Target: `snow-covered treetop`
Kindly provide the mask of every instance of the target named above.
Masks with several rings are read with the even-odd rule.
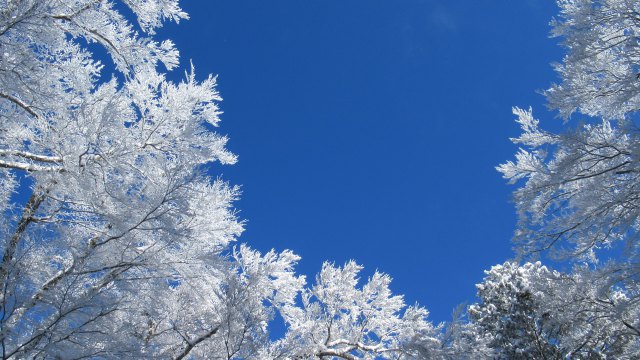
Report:
[[[566,118],[576,111],[592,116],[601,117],[606,120],[623,119],[640,109],[640,44],[637,39],[640,32],[640,4],[634,1],[622,0],[559,0],[560,13],[558,18],[552,22],[553,28],[552,35],[562,38],[562,43],[567,52],[561,64],[556,65],[556,69],[561,78],[561,82],[551,87],[546,93],[551,107],[559,109],[562,116]]]

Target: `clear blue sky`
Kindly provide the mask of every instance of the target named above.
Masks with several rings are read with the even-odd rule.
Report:
[[[557,39],[548,39],[549,23],[557,8],[550,0],[466,0],[215,0],[183,2],[191,20],[164,28],[158,36],[175,40],[185,66],[191,58],[201,79],[209,73],[219,74],[223,113],[220,131],[230,137],[229,148],[240,156],[238,165],[217,167],[224,179],[243,186],[243,197],[236,204],[247,224],[241,240],[261,250],[290,248],[302,256],[299,271],[312,277],[326,259],[340,264],[351,258],[366,266],[368,276],[376,268],[394,277],[393,290],[405,294],[408,303],[418,302],[429,309],[435,322],[447,320],[456,304],[474,301],[476,283],[481,281],[484,270],[513,256],[510,240],[516,221],[510,198],[512,189],[493,168],[511,157],[517,149],[507,138],[519,135],[510,107],[534,107],[534,113],[551,123],[559,121],[545,110],[543,97],[537,93],[556,79],[549,63],[562,59]]]

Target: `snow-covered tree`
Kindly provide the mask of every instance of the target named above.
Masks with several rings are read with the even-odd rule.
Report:
[[[526,178],[526,183],[514,193],[519,217],[519,228],[516,235],[516,240],[524,253],[530,253],[551,250],[552,254],[564,257],[595,260],[599,249],[605,249],[624,243],[627,257],[631,260],[639,255],[637,237],[640,203],[636,194],[639,184],[637,176],[639,164],[637,160],[639,139],[629,123],[622,124],[604,120],[597,123],[589,123],[561,134],[555,134],[542,130],[539,126],[539,121],[533,118],[532,112],[516,108],[515,111],[524,133],[513,141],[524,146],[516,156],[516,161],[500,165],[499,170],[512,182]]]
[[[508,162],[498,168],[512,182],[526,178],[526,182],[515,194],[520,221],[516,239],[521,243],[523,252],[528,253],[547,249],[558,250],[555,255],[594,259],[600,249],[609,248],[619,243],[625,243],[626,259],[637,262],[640,206],[637,194],[640,140],[635,120],[640,100],[638,56],[640,47],[636,36],[640,31],[639,3],[622,0],[558,1],[561,10],[560,18],[552,23],[554,27],[553,34],[562,38],[568,53],[557,69],[562,81],[546,92],[550,105],[567,118],[576,111],[596,118],[585,118],[585,123],[577,125],[566,123],[567,131],[557,134],[542,130],[530,111],[514,109],[524,133],[513,141],[523,146],[515,162]]]
[[[504,176],[514,182],[520,179],[526,179],[524,186],[517,190],[515,195],[520,221],[516,240],[520,242],[524,254],[551,249],[556,255],[595,260],[602,249],[610,248],[623,243],[624,259],[631,264],[637,263],[640,205],[637,194],[638,182],[639,135],[635,120],[640,92],[638,86],[638,43],[636,34],[640,31],[638,3],[621,0],[603,1],[558,1],[561,11],[560,18],[554,22],[554,35],[562,37],[568,53],[557,69],[562,81],[546,92],[551,106],[557,108],[563,116],[568,117],[576,111],[596,118],[587,118],[583,124],[575,125],[566,124],[570,129],[558,134],[542,130],[530,111],[514,109],[524,133],[513,141],[526,147],[517,155],[517,162],[508,162],[498,168]]]
[[[558,1],[561,11],[560,18],[553,22],[553,34],[562,38],[568,53],[557,69],[562,81],[547,91],[548,102],[567,118],[576,111],[590,116],[580,124],[565,122],[566,130],[560,133],[545,132],[530,110],[513,109],[522,128],[522,135],[512,140],[523,147],[516,156],[516,161],[510,161],[497,168],[510,182],[525,181],[514,196],[519,218],[515,239],[519,252],[524,255],[547,253],[558,258],[579,262],[604,263],[617,270],[609,272],[609,286],[619,286],[631,296],[637,296],[640,285],[638,261],[640,256],[640,199],[637,192],[640,187],[640,133],[636,125],[638,105],[638,43],[636,34],[640,31],[637,3],[620,0],[594,1]]]
[[[565,120],[565,130],[556,133],[543,130],[531,110],[513,109],[523,133],[514,142],[522,146],[515,160],[499,166],[498,170],[513,183],[524,181],[514,196],[519,218],[515,239],[519,253],[525,257],[543,254],[568,261],[576,266],[571,274],[554,273],[539,265],[528,264],[523,267],[509,264],[493,268],[479,291],[485,304],[471,308],[475,319],[487,327],[496,326],[509,334],[493,341],[504,351],[510,346],[522,348],[510,340],[540,339],[539,353],[556,354],[581,358],[637,357],[640,340],[638,325],[640,236],[640,176],[640,140],[637,119],[640,102],[640,74],[639,60],[640,6],[637,2],[622,0],[559,0],[560,17],[552,22],[554,36],[561,37],[567,53],[561,64],[555,66],[562,81],[545,92],[549,103]],[[581,118],[582,122],[575,124],[570,118]],[[508,315],[512,310],[522,315]],[[526,324],[531,329],[523,333]]]
[[[552,86],[546,93],[551,107],[559,110],[561,115],[566,118],[576,111],[587,115],[600,117],[606,120],[627,118],[632,113],[640,109],[640,45],[638,38],[640,27],[640,3],[628,0],[557,0],[560,11],[559,17],[552,22],[553,36],[562,38],[562,43],[567,52],[561,64],[556,65],[556,69],[561,78],[561,83]]]
[[[539,262],[519,266],[513,262],[493,266],[487,273],[483,283],[477,285],[480,302],[469,307],[469,314],[478,331],[490,338],[488,347],[495,351],[495,358],[504,359],[633,359],[640,356],[640,342],[637,342],[640,307],[621,290],[614,290],[609,286],[606,272],[579,268],[569,275],[548,269]]]
[[[173,0],[130,0],[117,5],[109,1],[61,1],[23,0],[1,2],[0,9],[0,41],[3,54],[0,61],[0,151],[3,254],[0,266],[0,340],[3,358],[157,357],[178,358],[207,350],[226,358],[242,357],[265,341],[267,321],[273,316],[270,307],[291,303],[302,280],[291,273],[297,257],[290,253],[257,255],[244,248],[230,254],[229,245],[243,230],[231,206],[239,190],[204,174],[210,162],[233,163],[236,157],[225,149],[226,138],[212,131],[219,121],[215,77],[197,83],[192,69],[181,83],[168,82],[159,68],[175,69],[179,56],[171,41],[157,42],[151,36],[164,19],[178,21],[187,17]],[[114,73],[104,74],[104,66],[91,51],[96,45],[106,50]],[[138,22],[134,25],[118,10],[127,5]]]
[[[406,307],[402,296],[392,295],[389,286],[390,276],[376,272],[367,283],[358,288],[358,274],[363,268],[352,261],[340,269],[326,262],[316,279],[316,284],[302,293],[302,307],[287,307],[282,313],[288,327],[288,331],[284,338],[272,345],[271,354],[273,359],[282,358],[311,359],[318,358],[366,359],[417,359],[421,348],[438,348],[439,329],[426,321],[428,311],[417,306]]]

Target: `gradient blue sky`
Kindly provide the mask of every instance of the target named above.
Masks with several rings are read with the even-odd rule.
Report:
[[[543,97],[535,91],[546,88],[556,78],[549,63],[562,59],[557,39],[549,39],[549,22],[557,9],[551,0],[471,0],[201,0],[182,4],[192,19],[177,26],[167,25],[157,38],[172,38],[180,49],[183,66],[192,60],[201,79],[209,73],[219,74],[219,89],[224,99],[220,132],[230,136],[229,148],[240,156],[238,165],[217,167],[224,179],[243,186],[243,198],[236,205],[247,224],[241,240],[261,250],[290,248],[303,257],[298,271],[312,277],[326,260],[343,263],[351,258],[366,266],[365,277],[377,268],[392,275],[394,291],[405,294],[408,303],[418,302],[429,309],[434,322],[449,320],[452,309],[459,303],[474,301],[476,283],[482,280],[484,270],[513,256],[510,240],[516,222],[510,195],[515,187],[507,185],[493,167],[511,158],[517,149],[508,139],[520,133],[511,113],[511,106],[534,107],[534,114],[551,124],[561,121],[545,110]]]

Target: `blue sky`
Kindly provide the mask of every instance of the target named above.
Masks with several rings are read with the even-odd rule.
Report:
[[[376,268],[394,277],[393,290],[404,294],[408,303],[418,302],[430,309],[433,321],[447,321],[456,304],[474,301],[475,284],[481,281],[484,270],[513,256],[510,240],[516,222],[510,195],[515,187],[507,185],[493,167],[513,157],[517,148],[507,140],[519,132],[510,108],[533,106],[535,114],[549,124],[560,122],[544,106],[544,98],[537,93],[556,79],[549,63],[562,59],[557,39],[549,39],[549,22],[557,10],[552,0],[513,1],[351,0],[216,0],[183,2],[192,19],[177,26],[168,24],[157,37],[173,39],[180,50],[183,66],[192,60],[201,79],[209,73],[218,74],[223,113],[220,131],[230,137],[229,148],[240,156],[238,165],[216,167],[221,177],[244,188],[242,199],[236,203],[240,216],[248,222],[241,240],[261,250],[290,248],[303,257],[298,271],[312,277],[326,259],[340,264],[352,258],[365,266],[369,275]]]

